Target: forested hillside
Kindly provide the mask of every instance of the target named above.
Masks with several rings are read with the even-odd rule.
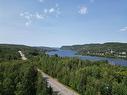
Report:
[[[41,47],[33,47],[35,48],[42,52],[45,52],[56,51],[57,49],[49,47],[39,46]]]
[[[109,64],[105,61],[93,61],[83,60],[85,61],[75,58],[70,58],[66,57],[64,58],[56,56],[58,55],[50,56],[46,54],[42,53],[41,53],[37,50],[35,48],[27,47],[23,49],[23,47],[18,46],[17,45],[15,49],[14,46],[5,45],[5,48],[3,45],[1,51],[4,56],[4,57],[1,58],[0,65],[0,95],[55,95],[55,94],[52,90],[52,88],[47,86],[47,83],[45,79],[43,79],[37,71],[37,67],[43,71],[47,74],[48,74],[67,86],[73,89],[82,95],[127,95],[127,67],[117,66]],[[23,51],[26,55],[26,57],[29,56],[29,59],[24,61],[22,60],[21,59],[17,52],[19,49]],[[8,55],[14,56],[11,54],[15,54],[16,52],[17,54],[16,58],[13,57],[8,59]]]
[[[23,45],[19,45],[5,44],[0,44],[0,61],[12,60],[16,60],[21,59],[20,55],[18,51],[22,51],[28,58],[31,58],[33,56],[37,56],[39,54],[39,50],[38,50],[35,48],[34,48],[27,46]]]
[[[51,57],[47,55],[43,55],[41,56],[36,59],[40,69],[41,68],[45,73],[46,73],[57,79],[64,84],[70,87],[81,94],[82,95],[127,95],[127,67],[117,66],[111,65],[104,61],[98,61],[94,62],[86,60],[87,61],[78,60],[80,59],[70,58],[61,58],[56,55]]]
[[[67,49],[74,50],[78,52],[78,54],[85,55],[98,56],[109,57],[122,58],[127,59],[127,43],[117,43],[109,42],[111,43],[97,44],[90,44],[80,45],[66,46],[61,47],[61,49]]]
[[[42,74],[41,76],[37,71],[37,65],[35,63],[36,61],[32,60],[34,61],[30,60],[33,59],[39,55],[39,51],[34,48],[28,47],[29,46],[17,45],[0,45],[0,95],[52,95],[54,93],[54,95],[56,94],[54,92],[53,92],[51,87],[48,87],[46,80],[42,78]],[[24,61],[20,59],[22,58],[21,57],[18,52],[19,50],[23,52],[29,59]]]
[[[52,89],[47,87],[47,83],[37,71],[36,68],[32,62],[13,61],[8,61],[10,62],[1,62],[0,65],[0,95],[52,95]]]

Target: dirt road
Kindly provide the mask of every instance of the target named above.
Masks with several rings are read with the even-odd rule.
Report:
[[[21,52],[23,51],[18,51],[22,59],[23,60],[27,60],[27,59],[23,53]]]
[[[55,79],[44,73],[42,70],[38,69],[38,73],[39,71],[45,79],[46,77],[48,84],[48,86],[51,86],[53,90],[54,91],[58,92],[59,95],[80,95],[78,93],[67,87],[59,82]]]
[[[48,84],[48,86],[51,86],[53,90],[53,91],[58,92],[58,95],[80,95],[78,93],[68,87],[67,87],[59,82],[55,79],[44,73],[42,70],[38,69],[37,68],[38,72],[42,73],[41,74],[46,80]],[[17,51],[19,52],[22,59],[23,60],[27,60],[27,59],[23,53],[21,52],[23,51]]]

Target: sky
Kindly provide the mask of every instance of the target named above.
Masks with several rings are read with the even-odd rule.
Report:
[[[83,44],[94,43],[116,42],[122,42],[127,43],[127,0],[0,0],[0,43],[15,44],[21,44],[33,46],[42,46],[59,47],[65,45]]]

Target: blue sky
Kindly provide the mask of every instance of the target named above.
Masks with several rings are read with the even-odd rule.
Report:
[[[64,45],[82,44],[91,43],[117,42],[127,42],[127,0],[0,0],[0,43],[21,44],[29,45],[34,46],[47,46],[56,47]]]

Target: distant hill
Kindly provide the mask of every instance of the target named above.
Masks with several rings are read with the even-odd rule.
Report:
[[[22,51],[27,57],[34,56],[38,55],[39,52],[36,48],[28,46],[22,45],[7,44],[0,44],[0,61],[11,60],[16,60],[21,58],[18,52],[18,51]]]
[[[99,56],[108,57],[110,57],[123,58],[127,59],[127,43],[110,42],[109,43],[99,44],[88,44],[80,45],[66,46],[62,46],[61,49],[74,50],[78,52],[78,54],[85,55]]]
[[[54,51],[58,50],[57,49],[49,47],[40,46],[38,47],[34,47],[37,49],[44,52]]]

